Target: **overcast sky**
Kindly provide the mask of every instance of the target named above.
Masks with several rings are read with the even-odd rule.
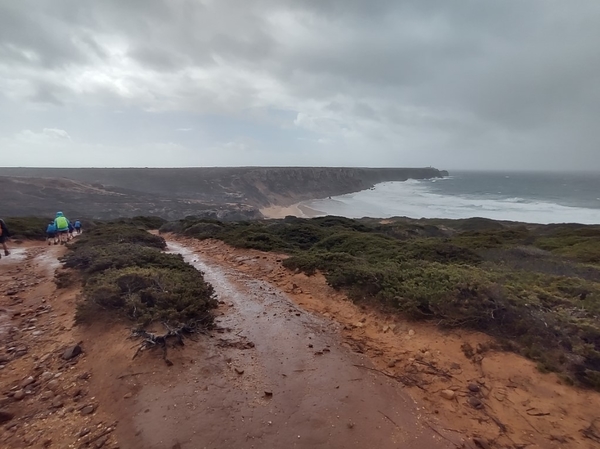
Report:
[[[600,169],[600,0],[525,0],[91,0],[0,0],[0,145],[2,166],[202,166],[231,165],[433,166],[451,169]]]

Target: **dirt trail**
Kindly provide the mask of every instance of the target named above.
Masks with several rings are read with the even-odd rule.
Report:
[[[206,279],[215,286],[220,301],[216,332],[186,341],[185,348],[169,351],[170,367],[165,364],[159,352],[148,351],[131,360],[139,343],[130,339],[131,322],[100,315],[91,326],[74,326],[78,287],[57,290],[52,280],[63,248],[25,244],[0,263],[0,409],[15,414],[13,419],[0,424],[0,447],[144,449],[249,448],[482,448],[598,448],[593,433],[583,434],[600,412],[600,395],[561,384],[556,376],[539,374],[532,363],[515,355],[490,350],[488,337],[471,333],[443,333],[433,326],[410,324],[367,307],[358,307],[328,287],[320,275],[309,277],[283,269],[280,255],[231,248],[221,242],[171,238],[168,246],[206,274]],[[63,358],[65,348],[80,341],[84,353],[68,361]],[[443,398],[441,390],[451,391],[451,399]],[[23,390],[24,399],[14,399],[18,390]]]
[[[111,429],[108,416],[101,410],[97,411],[98,403],[92,391],[90,380],[91,374],[85,368],[86,354],[67,360],[63,357],[65,350],[78,342],[78,331],[73,325],[77,287],[58,290],[53,282],[55,270],[60,266],[57,258],[66,251],[64,247],[42,245],[37,243],[11,245],[11,255],[0,259],[0,427],[0,448],[25,448],[78,447],[99,434],[108,430],[107,435],[96,440],[111,449]]]
[[[364,447],[395,448],[441,448],[450,446],[421,422],[418,409],[408,395],[402,392],[397,383],[379,374],[357,366],[371,366],[369,361],[341,346],[336,326],[297,307],[278,289],[235,270],[223,268],[201,259],[186,247],[171,241],[168,245],[172,251],[184,255],[187,261],[205,273],[205,277],[214,287],[226,310],[216,323],[225,331],[210,349],[213,361],[209,370],[201,364],[182,373],[173,389],[163,390],[143,388],[138,399],[170,404],[171,410],[163,420],[164,407],[157,407],[134,418],[135,427],[144,437],[144,443],[138,447],[166,447],[172,442],[182,447],[239,448],[251,447],[338,448]],[[198,378],[204,388],[198,388]]]

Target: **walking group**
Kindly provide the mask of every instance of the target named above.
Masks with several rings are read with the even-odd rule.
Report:
[[[57,212],[55,219],[48,224],[46,231],[48,245],[56,244],[65,244],[74,237],[74,234],[81,234],[82,230],[82,225],[79,219],[72,223],[64,216],[63,212]]]
[[[75,220],[73,223],[64,216],[63,212],[58,212],[55,219],[48,224],[46,230],[46,238],[48,245],[67,244],[67,242],[73,239],[74,235],[78,235],[82,233],[82,224],[80,220]],[[10,255],[7,244],[9,238],[11,234],[4,220],[0,219],[0,245],[3,250],[4,256]],[[0,259],[2,258],[2,254],[0,252]]]

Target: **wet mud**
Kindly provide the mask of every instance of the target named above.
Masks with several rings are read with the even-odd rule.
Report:
[[[453,447],[429,429],[421,418],[419,408],[396,382],[370,369],[370,362],[341,345],[337,326],[299,308],[280,290],[263,281],[254,279],[236,270],[226,269],[208,261],[181,244],[171,241],[168,246],[171,252],[182,254],[186,260],[205,274],[205,279],[214,286],[221,304],[217,324],[220,329],[211,340],[198,346],[194,359],[167,384],[144,385],[137,394],[137,407],[130,425],[135,437],[123,433],[121,440],[130,447],[149,448],[318,448],[438,448]]]

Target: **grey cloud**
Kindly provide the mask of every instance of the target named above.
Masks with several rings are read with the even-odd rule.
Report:
[[[399,140],[432,155],[453,154],[468,165],[485,151],[496,152],[506,148],[507,154],[530,154],[530,163],[544,150],[557,158],[600,167],[600,152],[593,152],[600,135],[593,118],[600,112],[600,26],[600,2],[583,0],[571,5],[558,0],[507,0],[500,2],[429,0],[255,0],[203,1],[189,0],[58,0],[41,4],[32,0],[0,4],[0,85],[14,85],[8,74],[29,84],[22,95],[26,101],[51,107],[66,104],[88,107],[136,108],[143,110],[218,114],[238,120],[248,111],[278,109],[304,118],[289,128],[317,134],[304,142],[351,140],[354,151]],[[577,157],[565,157],[564,146],[579,152]],[[382,164],[393,146],[382,150]],[[340,165],[346,155],[339,152]]]

